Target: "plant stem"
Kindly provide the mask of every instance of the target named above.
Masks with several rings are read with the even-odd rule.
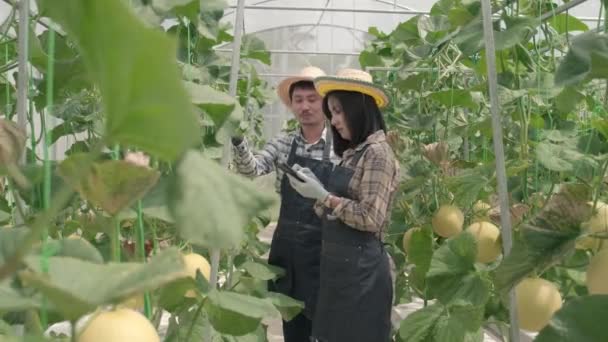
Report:
[[[191,339],[195,324],[202,311],[204,303],[206,299],[206,297],[199,305],[192,320],[191,324],[188,331],[186,341],[191,341]]]

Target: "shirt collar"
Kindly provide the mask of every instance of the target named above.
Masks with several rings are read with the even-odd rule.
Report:
[[[367,137],[366,140],[354,148],[347,149],[344,153],[344,157],[349,156],[361,150],[366,147],[366,146],[374,143],[378,143],[386,141],[386,137],[384,131],[382,130],[378,130],[372,134]]]
[[[321,135],[320,140],[312,143],[308,143],[306,140],[303,135],[302,129],[301,126],[298,130],[298,136],[297,134],[298,140],[299,138],[301,142],[308,145],[315,145],[320,142],[321,142],[325,143],[327,139],[328,126],[327,123],[326,123]]]

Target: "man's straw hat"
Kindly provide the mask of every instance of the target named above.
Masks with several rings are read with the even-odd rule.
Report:
[[[291,85],[297,82],[302,81],[310,81],[312,82],[315,78],[326,75],[322,69],[313,66],[309,66],[301,70],[298,75],[286,78],[279,83],[277,90],[278,95],[283,103],[287,106],[291,106],[291,101],[289,91]]]

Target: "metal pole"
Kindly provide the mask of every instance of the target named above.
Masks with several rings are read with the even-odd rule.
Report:
[[[286,54],[309,55],[334,55],[355,56],[359,56],[361,52],[342,52],[320,51],[304,50],[300,51],[296,50],[272,49],[266,51],[272,54]],[[218,48],[214,51],[221,52],[234,52],[234,50],[229,48]]]
[[[355,13],[361,13],[384,14],[398,14],[421,15],[425,15],[430,13],[426,11],[406,10],[391,10],[369,9],[338,8],[312,7],[301,7],[279,6],[260,6],[250,5],[245,7],[245,9],[260,10],[274,10],[297,11],[321,11],[332,12]],[[229,8],[235,8],[235,6],[229,6]]]
[[[232,53],[231,70],[229,88],[229,94],[234,97],[236,102],[238,76],[240,64],[240,51],[242,39],[244,14],[244,0],[238,0],[238,3],[235,22],[234,39]],[[211,266],[210,283],[214,288],[217,284],[218,273],[219,265],[220,253],[219,249],[213,249],[211,252]],[[224,141],[224,148],[222,158],[222,165],[227,167],[230,156],[230,141],[228,136],[227,141]],[[201,0],[201,9],[202,7],[202,2],[205,0]]]
[[[17,99],[17,121],[19,126],[27,132],[27,127],[28,89],[29,70],[28,66],[29,52],[28,46],[29,26],[29,0],[20,0],[19,5],[18,42],[18,60]],[[22,161],[25,162],[25,152],[22,157]]]
[[[496,164],[497,183],[500,208],[501,233],[503,244],[503,252],[505,256],[509,255],[512,247],[512,232],[505,164],[501,117],[498,98],[498,93],[496,67],[495,63],[496,59],[492,20],[492,16],[490,0],[481,0],[483,20],[483,24],[486,53],[489,95],[490,99],[492,119],[493,140]],[[510,311],[510,342],[519,342],[520,335],[519,330],[517,314],[517,306],[514,289],[511,289],[509,294],[510,300],[509,313]]]
[[[568,2],[558,7],[554,10],[548,12],[542,15],[540,18],[541,22],[551,18],[576,6],[582,3],[588,1],[586,0],[574,0],[569,2]]]

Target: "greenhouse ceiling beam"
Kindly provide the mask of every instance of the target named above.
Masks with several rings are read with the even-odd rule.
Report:
[[[392,10],[370,9],[341,8],[310,7],[302,7],[280,6],[261,6],[249,5],[244,8],[250,10],[270,10],[293,11],[320,11],[331,12],[354,13],[363,13],[386,14],[399,14],[422,15],[428,14],[428,11],[406,10]],[[228,6],[233,9],[237,6]]]
[[[541,16],[539,20],[544,21],[560,14],[587,1],[588,0],[573,0],[558,7],[554,10],[552,10],[542,15]]]
[[[303,50],[302,51],[296,50],[290,50],[273,49],[269,50],[265,50],[272,54],[291,54],[314,55],[330,55],[351,56],[359,56],[361,52],[353,52],[325,51]],[[223,52],[232,52],[234,49],[226,48],[218,48],[214,51]]]

